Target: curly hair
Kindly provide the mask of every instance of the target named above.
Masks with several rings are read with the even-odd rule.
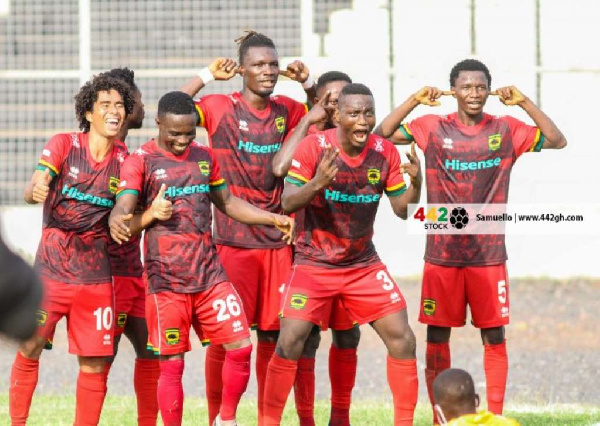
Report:
[[[126,67],[122,68],[114,68],[109,71],[99,74],[119,79],[125,82],[129,85],[133,92],[140,91],[134,81],[134,71]]]
[[[243,62],[243,59],[250,47],[266,47],[271,48],[276,50],[274,42],[267,36],[263,34],[253,30],[246,30],[244,35],[234,40],[239,45],[238,49],[239,61],[240,66]]]
[[[98,98],[98,93],[104,91],[109,92],[111,89],[117,91],[121,96],[124,104],[126,116],[130,114],[133,110],[135,103],[132,91],[127,83],[119,79],[101,74],[94,77],[83,85],[75,96],[75,110],[76,118],[79,124],[79,128],[84,132],[89,132],[90,128],[90,124],[86,118],[86,113],[93,111],[94,105]]]
[[[480,71],[484,73],[487,79],[488,87],[491,87],[491,75],[486,65],[479,61],[474,59],[465,59],[455,64],[450,73],[450,86],[454,87],[455,84],[460,72],[463,71]]]

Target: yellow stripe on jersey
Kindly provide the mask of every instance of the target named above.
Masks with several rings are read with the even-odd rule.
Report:
[[[397,191],[401,189],[406,186],[406,183],[404,182],[402,182],[398,184],[391,187],[386,188],[386,192],[392,192]]]
[[[310,180],[301,175],[296,173],[290,172],[288,172],[288,176],[290,176],[305,183],[308,183],[309,181]]]
[[[39,162],[39,164],[43,164],[42,165],[47,167],[57,175],[59,174],[59,172],[57,168],[51,164],[45,161],[40,159]]]
[[[539,128],[536,130],[536,134],[534,140],[530,149],[529,148],[529,152],[533,152],[538,144],[540,140],[541,136],[541,132]]]
[[[409,135],[414,137],[407,124],[402,124],[401,126]]]
[[[223,178],[213,182],[209,182],[209,186],[217,186],[221,185],[225,183],[225,181]]]
[[[203,113],[202,110],[198,104],[195,104],[196,109],[199,115],[200,120],[198,124],[199,127],[205,127],[205,118]]]

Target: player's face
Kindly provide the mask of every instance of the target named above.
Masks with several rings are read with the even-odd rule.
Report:
[[[362,150],[366,144],[369,135],[376,123],[374,100],[372,96],[366,95],[346,95],[340,99],[336,116],[339,123],[338,126],[347,139],[353,147]]]
[[[156,120],[159,130],[158,144],[161,148],[166,150],[177,156],[181,155],[185,153],[189,145],[196,138],[196,120],[197,118],[195,114],[173,114],[169,113],[162,117],[157,117]]]
[[[328,101],[325,105],[325,108],[328,113],[328,125],[335,128],[338,124],[335,117],[334,113],[338,106],[338,100],[341,90],[349,83],[345,81],[333,81],[328,83],[322,87],[317,91],[317,97],[314,102],[316,103],[330,90],[330,95]]]
[[[459,110],[463,111],[470,116],[475,116],[481,114],[490,92],[489,83],[485,75],[482,71],[460,71],[455,83],[455,87],[451,87],[455,92]]]
[[[279,73],[279,66],[278,55],[275,49],[267,47],[250,47],[243,59],[242,72],[244,82],[244,86],[252,92],[263,97],[270,96],[273,92]]]
[[[143,122],[145,115],[144,105],[142,101],[142,95],[140,91],[136,90],[134,94],[134,100],[135,102],[133,110],[131,114],[127,116],[127,120],[129,129],[138,129],[142,127]]]
[[[104,137],[111,138],[116,137],[124,122],[126,114],[124,103],[120,94],[116,90],[112,89],[109,91],[102,91],[98,92],[96,101],[93,106],[92,111],[86,112],[86,118],[90,124],[90,131],[97,133]]]

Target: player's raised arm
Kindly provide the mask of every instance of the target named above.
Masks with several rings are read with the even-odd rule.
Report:
[[[274,176],[282,177],[286,176],[291,166],[292,158],[295,151],[301,140],[308,134],[308,130],[312,125],[326,121],[328,118],[328,107],[330,92],[327,92],[300,121],[279,151],[272,160],[272,168]]]
[[[282,206],[285,212],[292,213],[301,209],[308,205],[318,193],[328,186],[334,181],[338,171],[335,161],[339,154],[339,150],[330,146],[324,149],[324,155],[317,168],[314,177],[300,187],[286,180],[282,197]]]
[[[311,77],[309,69],[303,62],[299,60],[295,60],[287,66],[286,70],[281,70],[280,74],[300,83],[302,86],[307,96],[307,100],[310,105],[313,101],[317,96],[316,91],[316,86],[313,78]]]
[[[399,217],[405,220],[408,216],[408,204],[417,204],[420,199],[422,180],[422,174],[420,164],[415,147],[414,141],[411,145],[411,152],[406,154],[409,161],[408,165],[405,163],[400,165],[401,171],[404,173],[409,175],[411,184],[405,192],[400,195],[396,196],[388,194],[394,213]]]
[[[179,90],[193,97],[207,84],[213,80],[218,80],[225,81],[234,77],[238,71],[237,63],[233,59],[221,57],[213,60],[209,66],[204,68],[195,76],[182,86]]]
[[[294,234],[295,223],[293,218],[286,216],[273,213],[262,210],[231,194],[226,187],[219,190],[210,192],[210,198],[212,203],[222,212],[234,220],[250,225],[269,225],[274,226],[284,234],[282,240],[291,245]]]
[[[518,105],[529,115],[544,136],[544,140],[542,148],[547,149],[563,149],[567,144],[566,139],[561,131],[549,117],[529,98],[524,95],[514,86],[501,87],[495,91],[499,97],[500,101],[505,105],[509,106]]]
[[[373,131],[373,133],[389,139],[396,144],[406,144],[410,143],[405,134],[397,129],[401,124],[412,111],[420,104],[431,106],[439,106],[440,102],[438,100],[441,96],[451,94],[451,92],[444,92],[435,87],[426,87],[422,88],[411,96],[403,103],[389,114]]]

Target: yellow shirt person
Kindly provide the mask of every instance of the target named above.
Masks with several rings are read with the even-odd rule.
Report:
[[[517,426],[520,424],[514,420],[502,416],[496,415],[489,411],[481,411],[475,414],[470,414],[464,415],[449,421],[446,425],[451,426],[463,426],[476,425],[499,426]]]

